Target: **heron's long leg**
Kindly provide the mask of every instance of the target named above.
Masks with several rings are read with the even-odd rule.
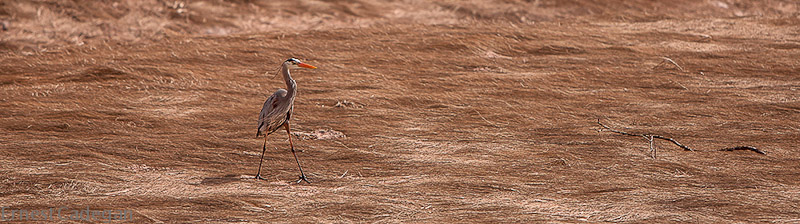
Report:
[[[310,182],[306,177],[303,172],[301,165],[300,165],[298,157],[296,155],[293,145],[293,143],[290,131],[289,122],[287,121],[284,125],[285,128],[287,132],[289,138],[291,150],[295,158],[298,165],[298,167],[301,173],[300,179],[296,182],[299,183],[302,181],[306,181],[304,182],[310,183]]]
[[[256,177],[255,175],[255,179],[260,179],[265,180],[265,178],[261,177],[260,174],[261,169],[263,161],[263,159],[266,149],[267,135],[265,134],[264,140],[264,144],[262,148],[263,148],[261,158],[259,165],[258,171]]]

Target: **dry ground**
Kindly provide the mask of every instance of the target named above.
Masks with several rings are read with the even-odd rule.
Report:
[[[372,1],[235,2],[99,1],[5,1],[0,4],[0,19],[8,25],[0,36],[0,206],[39,210],[57,206],[99,209],[133,209],[135,222],[513,222],[528,221],[597,222],[800,222],[800,25],[799,4],[791,1],[627,1],[619,4],[602,1],[496,1],[390,2]],[[347,137],[322,140],[308,138],[295,140],[300,159],[314,184],[293,184],[298,174],[283,131],[270,136],[264,171],[269,181],[253,181],[262,141],[254,137],[257,115],[265,98],[284,84],[272,74],[282,60],[295,56],[321,69],[295,71],[300,93],[294,108],[293,131],[336,130]],[[672,137],[699,150],[690,153],[665,142],[657,142],[659,158],[650,158],[646,140],[599,130],[597,118],[626,132],[650,132]],[[748,151],[718,152],[713,150],[740,145],[755,146],[767,152],[764,156]],[[681,65],[661,64],[664,56]]]

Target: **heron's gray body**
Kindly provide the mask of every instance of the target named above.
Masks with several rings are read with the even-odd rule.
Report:
[[[286,66],[282,66],[281,71],[283,73],[287,86],[288,90],[284,89],[279,89],[270,96],[265,102],[259,115],[257,137],[264,133],[268,135],[282,127],[291,117],[293,110],[293,103],[295,99],[297,91],[296,88],[296,83],[291,77],[289,70]]]

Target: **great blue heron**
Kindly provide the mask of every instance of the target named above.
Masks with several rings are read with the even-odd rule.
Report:
[[[258,130],[256,136],[257,137],[264,133],[264,143],[261,158],[259,165],[258,172],[255,177],[257,179],[264,179],[260,174],[263,159],[266,148],[267,136],[282,127],[284,127],[288,135],[291,149],[299,168],[301,175],[297,183],[303,181],[310,183],[303,172],[295,152],[291,136],[289,123],[293,110],[293,104],[297,93],[295,80],[292,79],[289,69],[303,68],[316,69],[316,67],[302,62],[294,58],[291,58],[283,62],[280,70],[287,85],[287,89],[279,89],[270,96],[265,102],[260,113],[258,120]]]

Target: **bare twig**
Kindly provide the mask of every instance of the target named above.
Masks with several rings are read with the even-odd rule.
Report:
[[[684,89],[684,90],[688,90],[688,88],[679,82],[675,81],[672,82],[674,82]]]
[[[654,146],[654,141],[652,140],[654,140],[653,136],[650,136],[649,141],[650,145],[651,157],[654,159],[656,159],[656,150]]]
[[[624,135],[633,136],[644,136],[642,135],[632,134],[625,132],[619,131],[611,128],[601,123],[599,119],[598,119],[597,123],[603,127],[604,128],[616,133]]]
[[[494,127],[501,127],[499,126],[493,122],[490,121],[483,116],[482,115],[480,112],[475,109],[473,109],[479,116],[481,119],[490,125]]]
[[[651,153],[653,154],[651,155],[655,160],[656,156],[656,149],[654,145],[653,139],[660,139],[672,142],[672,143],[686,151],[695,151],[695,150],[685,145],[681,144],[677,141],[671,138],[658,135],[648,134],[634,134],[614,129],[600,122],[600,119],[598,119],[597,122],[600,126],[615,133],[630,136],[636,136],[643,137],[649,141]],[[758,149],[754,147],[748,146],[736,146],[738,147],[727,148],[721,149],[716,151],[724,151],[747,150],[752,151],[761,154],[766,154],[765,152]]]
[[[661,62],[652,68],[654,69],[660,66],[666,62],[668,62],[672,64],[677,67],[681,72],[686,71],[680,65],[670,58],[668,57],[662,57],[663,61]]]
[[[690,148],[687,146],[681,144],[675,140],[671,138],[661,136],[657,135],[652,135],[653,138],[656,138],[669,141],[682,148],[686,151],[695,151],[694,149]]]
[[[712,36],[711,35],[703,34],[699,34],[700,39],[696,41],[699,42],[708,42],[712,40]]]
[[[682,144],[671,138],[666,137],[657,135],[649,134],[633,134],[613,129],[601,123],[599,119],[598,119],[597,123],[604,128],[616,133],[631,136],[640,136],[651,141],[653,140],[649,140],[654,138],[669,141],[687,151],[696,151],[693,149],[689,148],[689,147]]]
[[[727,151],[744,150],[748,150],[761,154],[766,154],[765,152],[758,149],[754,147],[748,146],[738,146],[736,147],[720,149],[719,151]]]

